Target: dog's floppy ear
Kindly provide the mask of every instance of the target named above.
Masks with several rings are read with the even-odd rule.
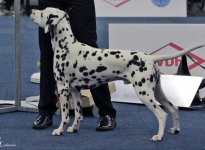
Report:
[[[45,33],[46,33],[52,30],[57,24],[59,20],[59,16],[57,15],[50,14],[46,23],[46,25],[44,29]]]

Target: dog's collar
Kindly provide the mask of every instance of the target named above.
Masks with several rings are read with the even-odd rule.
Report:
[[[67,21],[68,20],[70,19],[66,16],[68,15],[66,14],[56,23],[56,27],[60,21],[62,21],[65,17]]]

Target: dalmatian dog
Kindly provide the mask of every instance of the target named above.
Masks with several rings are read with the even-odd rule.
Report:
[[[194,46],[174,54],[162,55],[151,55],[141,52],[126,50],[104,49],[94,48],[78,41],[73,34],[69,22],[69,17],[65,12],[55,8],[49,7],[41,11],[33,9],[31,12],[30,18],[41,27],[45,29],[45,33],[50,32],[52,46],[54,53],[54,62],[53,66],[54,72],[54,76],[56,81],[58,93],[60,95],[61,113],[62,120],[59,127],[52,132],[53,135],[60,135],[63,133],[64,129],[69,122],[69,102],[67,98],[70,92],[74,100],[75,108],[75,118],[73,124],[66,130],[69,132],[77,132],[81,122],[83,120],[82,107],[80,92],[83,89],[87,89],[94,88],[111,81],[122,80],[133,85],[137,95],[142,102],[151,110],[158,119],[159,125],[158,133],[150,139],[154,141],[159,141],[163,139],[164,131],[167,115],[158,104],[158,102],[167,109],[171,113],[173,120],[173,126],[168,132],[172,134],[177,134],[180,130],[178,111],[178,107],[174,106],[166,97],[162,89],[160,82],[160,71],[156,63],[157,62],[175,58],[185,54],[193,50],[204,46],[203,44]]]

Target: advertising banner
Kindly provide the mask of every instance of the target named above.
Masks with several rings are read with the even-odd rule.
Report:
[[[186,17],[187,15],[187,1],[185,0],[95,0],[96,14],[97,17]]]

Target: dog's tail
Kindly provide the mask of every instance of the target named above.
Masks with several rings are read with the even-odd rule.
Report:
[[[205,44],[199,44],[201,45],[196,45],[187,49],[183,50],[173,54],[163,55],[151,55],[152,58],[154,62],[162,61],[171,59],[176,58],[180,56],[184,55],[189,52],[202,47],[205,46]]]

